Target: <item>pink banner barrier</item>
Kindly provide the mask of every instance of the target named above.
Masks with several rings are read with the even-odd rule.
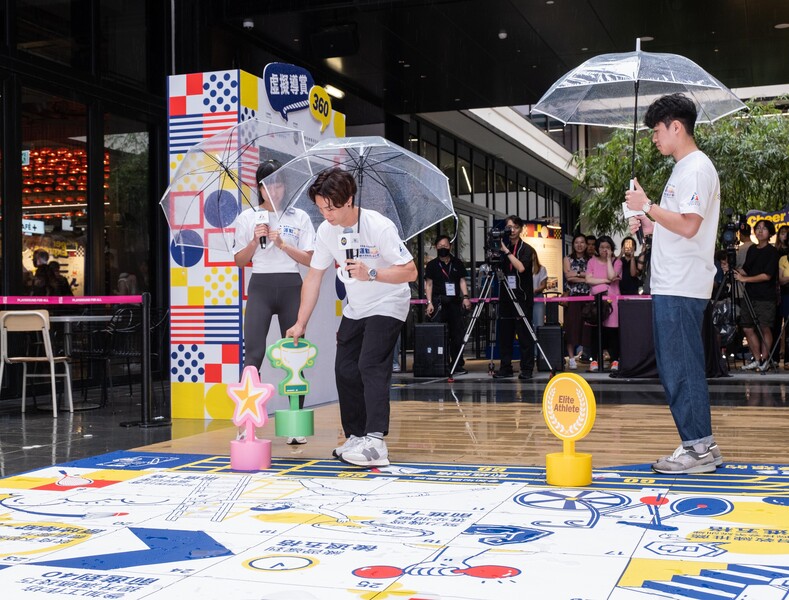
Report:
[[[7,305],[100,305],[123,304],[138,304],[142,303],[142,295],[117,295],[115,296],[0,296],[0,304]]]
[[[535,298],[534,302],[551,303],[580,302],[586,302],[594,300],[594,296],[589,295],[587,296],[559,296],[547,298]],[[650,300],[652,295],[622,295],[618,296],[603,296],[603,298],[611,301],[620,299],[629,300]],[[498,301],[498,298],[490,298],[486,299],[476,298],[471,298],[471,303],[476,303],[482,301],[487,302]],[[411,299],[411,305],[427,304],[427,299]]]

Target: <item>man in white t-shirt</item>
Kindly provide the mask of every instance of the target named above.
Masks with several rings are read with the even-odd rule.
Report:
[[[301,304],[296,322],[285,334],[296,341],[303,336],[319,295],[321,280],[325,271],[338,262],[345,273],[347,302],[337,334],[335,369],[342,425],[347,439],[333,454],[343,461],[357,466],[376,467],[389,465],[388,450],[383,439],[389,428],[389,393],[394,347],[409,310],[410,290],[408,283],[417,279],[417,270],[412,257],[400,239],[394,223],[377,212],[355,206],[356,182],[350,173],[338,167],[320,173],[309,189],[310,197],[326,220],[317,230],[313,257],[302,287]]]
[[[653,332],[658,370],[682,443],[672,455],[660,459],[651,466],[656,472],[672,474],[713,472],[723,461],[712,434],[709,395],[706,379],[702,326],[704,312],[711,296],[715,272],[714,259],[720,204],[720,187],[717,172],[708,157],[697,148],[693,135],[697,112],[695,104],[681,93],[660,97],[647,110],[643,122],[653,130],[652,141],[663,156],[672,156],[676,163],[658,204],[653,205],[636,179],[632,190],[625,193],[628,209],[644,211],[645,215],[631,219],[630,229],[634,233],[641,227],[645,234],[653,233],[651,260],[651,290],[653,306]]]

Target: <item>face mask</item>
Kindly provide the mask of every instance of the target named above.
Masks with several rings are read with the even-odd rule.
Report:
[[[439,248],[438,250],[437,248],[437,253],[438,257],[444,258],[449,256],[451,251],[447,248]]]

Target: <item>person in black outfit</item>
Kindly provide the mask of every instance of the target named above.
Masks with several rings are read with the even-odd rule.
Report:
[[[436,321],[446,323],[448,332],[452,365],[460,351],[463,341],[464,332],[463,311],[471,308],[466,279],[467,271],[462,261],[450,253],[450,237],[440,234],[435,242],[438,257],[427,263],[425,270],[425,295],[428,301],[426,313]],[[465,374],[464,360],[461,356],[454,374]]]
[[[752,362],[742,367],[745,370],[767,371],[772,367],[770,356],[773,341],[772,328],[776,317],[777,294],[776,290],[779,256],[775,247],[769,244],[769,240],[775,233],[775,226],[770,220],[759,220],[753,230],[758,243],[749,247],[742,267],[735,269],[734,279],[745,284],[745,291],[748,297],[743,299],[740,314],[742,327],[745,333],[753,358]],[[747,298],[751,302],[754,314],[751,313],[746,304]],[[761,332],[761,339],[756,330],[757,326]]]
[[[532,261],[535,250],[520,238],[524,222],[518,217],[513,215],[506,218],[506,231],[509,231],[509,238],[501,242],[502,258],[500,268],[504,278],[500,285],[508,285],[527,318],[532,315],[534,299],[533,292]],[[503,289],[499,289],[499,317],[500,367],[494,374],[494,378],[506,378],[513,377],[512,360],[515,335],[517,332],[521,354],[519,379],[527,380],[532,378],[534,363],[534,345],[531,335],[517,312],[509,294]]]
[[[634,237],[628,236],[622,240],[622,253],[620,257],[622,264],[622,271],[621,280],[619,284],[620,295],[638,295],[639,291],[640,281],[638,274],[637,260],[635,256],[636,243]]]

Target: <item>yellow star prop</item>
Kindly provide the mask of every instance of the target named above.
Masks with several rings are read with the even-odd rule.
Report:
[[[228,394],[236,404],[236,409],[234,414],[233,421],[237,426],[243,426],[250,420],[256,427],[263,427],[268,419],[267,412],[265,408],[266,403],[275,393],[274,385],[261,383],[257,369],[253,366],[249,366],[244,369],[240,384],[228,384],[227,389]]]

